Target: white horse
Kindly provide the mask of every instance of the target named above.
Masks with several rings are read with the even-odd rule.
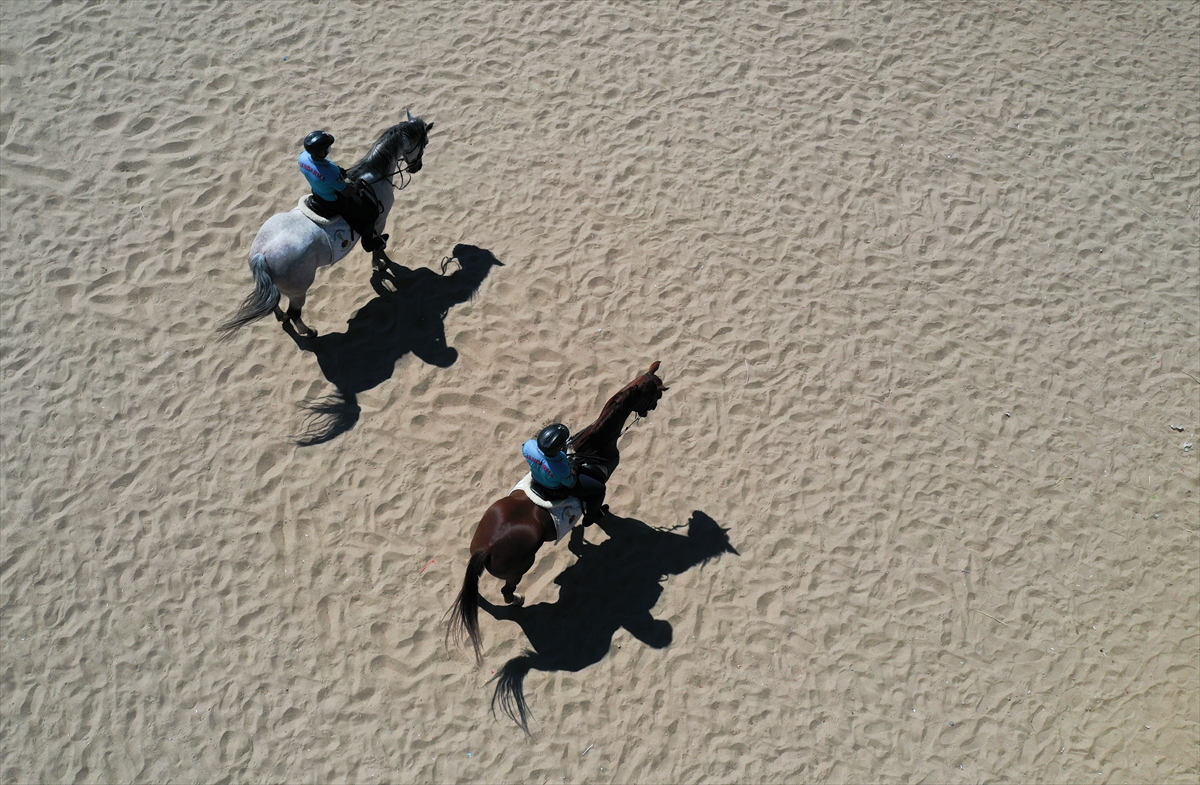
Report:
[[[228,338],[238,329],[273,312],[281,322],[291,322],[301,336],[316,337],[316,332],[303,323],[301,313],[307,291],[314,282],[317,268],[334,264],[347,255],[359,238],[344,218],[325,218],[311,211],[306,205],[307,194],[292,211],[273,215],[260,229],[251,246],[249,266],[255,281],[255,289],[231,318],[217,328],[222,338]],[[378,203],[380,210],[374,229],[381,234],[394,201],[392,178],[399,174],[404,187],[403,174],[418,172],[422,166],[422,157],[432,125],[406,111],[407,120],[387,129],[362,159],[347,171],[347,180],[361,182]],[[376,269],[381,269],[390,261],[381,249],[373,252],[372,261]],[[286,314],[278,307],[282,294],[289,300]]]

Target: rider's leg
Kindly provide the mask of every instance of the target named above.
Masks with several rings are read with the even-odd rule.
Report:
[[[340,213],[347,221],[353,230],[360,234],[362,247],[365,251],[373,253],[386,247],[387,235],[380,235],[376,230],[374,224],[378,217],[378,212],[376,207],[362,198],[347,197],[339,194],[338,206]]]
[[[579,474],[572,490],[573,495],[581,499],[585,506],[584,525],[597,521],[604,510],[603,500],[606,492],[606,485],[590,475]]]
[[[376,226],[382,207],[372,195],[360,196],[356,200],[362,212],[364,230],[362,234],[364,240],[363,246],[366,251],[373,253],[377,251],[382,252],[386,247],[390,235],[378,233]],[[371,238],[370,242],[364,242],[367,237]]]

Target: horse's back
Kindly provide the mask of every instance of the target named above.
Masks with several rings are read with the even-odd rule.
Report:
[[[329,265],[335,260],[332,245],[326,232],[296,210],[273,215],[263,224],[251,245],[250,254],[251,259],[260,254],[265,258],[273,280],[280,289],[290,297],[294,294],[303,295],[312,284],[317,267]]]
[[[302,257],[316,251],[329,255],[331,251],[327,235],[323,230],[296,210],[287,212],[274,214],[263,224],[251,245],[251,256],[262,252],[270,261],[273,257],[280,260]]]

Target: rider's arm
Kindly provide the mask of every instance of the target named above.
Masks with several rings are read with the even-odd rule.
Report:
[[[329,182],[332,189],[336,192],[340,193],[348,188],[352,189],[348,192],[352,195],[354,191],[351,184],[344,179],[345,175],[345,170],[333,162],[326,160],[328,167],[337,172],[336,177],[328,176],[333,173],[327,171],[326,178]]]
[[[575,474],[565,453],[560,453],[548,461],[554,476],[561,486],[566,487],[573,487],[576,480]]]
[[[338,185],[337,190],[340,192],[344,191],[347,195],[352,196],[356,195],[360,188],[360,183],[356,181],[349,181],[345,179],[345,170],[341,170],[341,175],[338,180]]]

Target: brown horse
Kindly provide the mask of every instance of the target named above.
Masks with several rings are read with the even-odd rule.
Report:
[[[548,511],[536,505],[519,489],[494,502],[484,514],[471,541],[469,559],[462,589],[450,611],[450,620],[447,636],[460,641],[470,639],[478,663],[482,664],[482,649],[478,624],[479,578],[484,569],[504,582],[501,593],[506,603],[521,606],[524,598],[515,591],[520,580],[533,565],[536,554],[542,543],[556,541],[557,535],[553,520]],[[657,360],[646,373],[636,378],[607,402],[597,420],[572,439],[573,460],[587,462],[581,471],[597,468],[605,480],[612,475],[619,462],[617,441],[631,412],[643,417],[655,408],[663,392],[668,389],[656,374],[660,364]]]

